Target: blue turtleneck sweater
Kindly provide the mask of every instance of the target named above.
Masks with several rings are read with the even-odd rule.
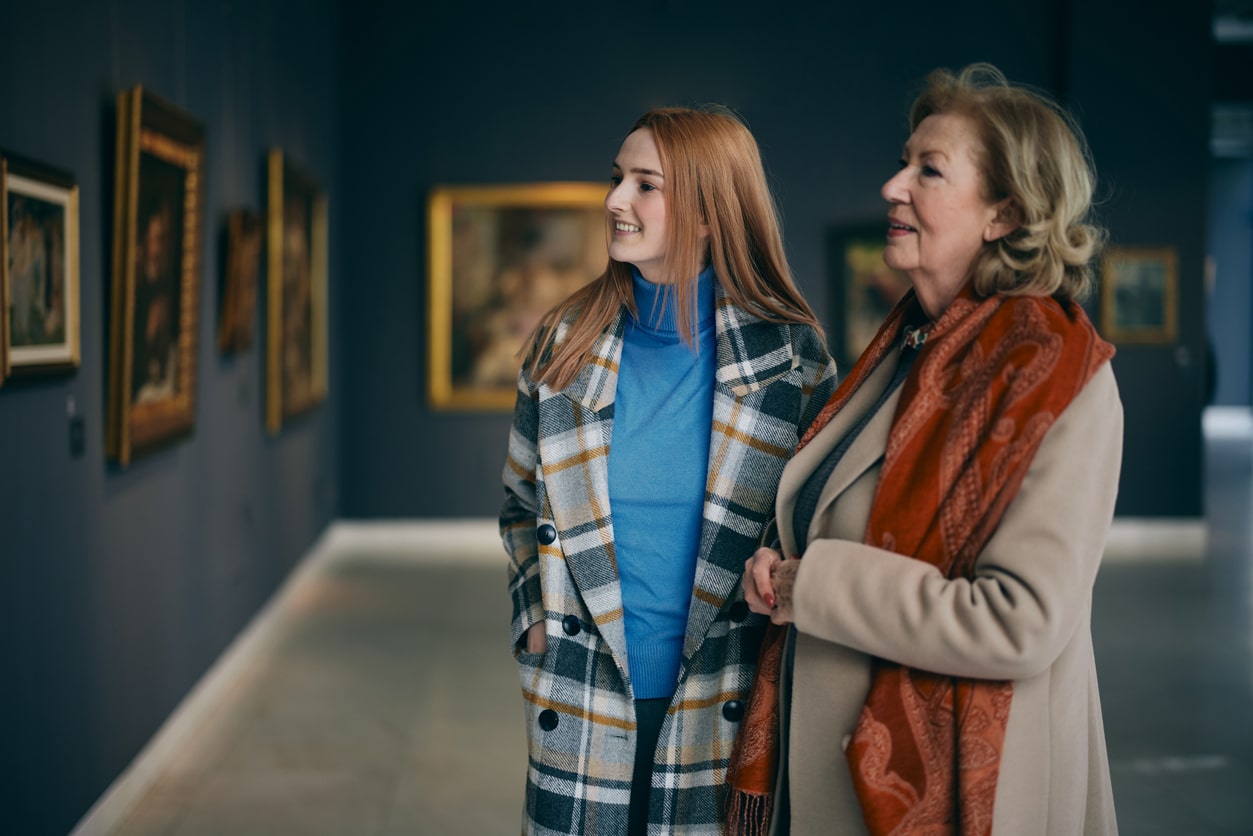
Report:
[[[700,541],[710,442],[716,362],[716,340],[713,269],[708,267],[698,278],[695,347],[689,347],[679,337],[673,296],[661,307],[662,287],[650,283],[634,272],[634,293],[639,318],[628,317],[615,397],[614,424],[608,460],[609,494],[623,604],[629,671],[635,699],[671,697],[677,684]]]

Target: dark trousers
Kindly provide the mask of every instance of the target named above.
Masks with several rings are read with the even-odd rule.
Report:
[[[646,836],[647,832],[650,787],[657,741],[671,698],[634,700],[637,725],[637,748],[634,762],[629,810],[629,821],[628,836]]]

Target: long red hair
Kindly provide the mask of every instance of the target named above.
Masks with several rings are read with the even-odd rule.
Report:
[[[666,276],[676,279],[666,285],[666,292],[675,294],[680,334],[691,345],[695,278],[711,262],[722,289],[733,303],[770,322],[806,324],[822,334],[820,323],[794,282],[784,249],[779,219],[755,139],[741,120],[725,107],[709,105],[699,108],[670,107],[651,110],[638,119],[627,134],[641,129],[650,130],[657,145],[666,182],[667,247],[663,267]],[[624,306],[635,313],[631,265],[610,259],[605,273],[546,313],[529,341],[526,369],[537,382],[546,381],[559,390],[569,384],[587,363],[596,340]],[[558,323],[573,317],[565,337],[556,344]],[[699,234],[702,223],[710,230],[707,238]]]

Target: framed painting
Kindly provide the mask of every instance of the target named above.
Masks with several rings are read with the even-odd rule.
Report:
[[[327,202],[316,181],[286,159],[281,149],[273,149],[267,159],[268,200],[266,221],[267,287],[266,427],[276,435],[290,419],[319,405],[327,394]]]
[[[1169,248],[1109,247],[1101,258],[1101,323],[1104,336],[1114,343],[1169,344],[1175,342],[1177,330],[1177,257],[1175,251]]]
[[[832,352],[843,373],[854,363],[871,341],[889,311],[912,286],[905,274],[889,268],[883,260],[888,225],[884,222],[835,227],[828,231],[828,261],[831,278],[833,309]]]
[[[19,156],[5,153],[0,156],[0,311],[6,315],[0,317],[0,382],[8,374],[72,371],[80,365],[79,190],[72,175]]]
[[[106,446],[109,457],[122,464],[193,431],[197,380],[199,279],[202,261],[204,130],[201,123],[138,85],[118,95],[114,209],[113,276],[111,289],[109,413]]]
[[[241,209],[229,213],[225,232],[224,261],[224,277],[219,317],[218,346],[222,353],[239,353],[251,347],[253,339],[258,280],[264,239],[261,217],[254,211]]]
[[[434,188],[428,200],[428,403],[436,410],[511,410],[514,406],[521,351],[534,327],[549,309],[605,271],[607,263],[605,184],[582,182]]]

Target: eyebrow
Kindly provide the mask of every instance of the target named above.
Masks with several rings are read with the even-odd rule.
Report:
[[[915,152],[913,156],[920,158],[936,155],[940,156],[947,160],[949,156],[948,152],[938,148],[928,148],[924,148]],[[902,154],[909,157],[911,149],[908,142],[902,147]]]
[[[646,168],[638,167],[630,169],[631,173],[649,176],[653,176],[664,179],[664,175],[662,172]],[[621,171],[621,167],[615,160],[611,167]]]

